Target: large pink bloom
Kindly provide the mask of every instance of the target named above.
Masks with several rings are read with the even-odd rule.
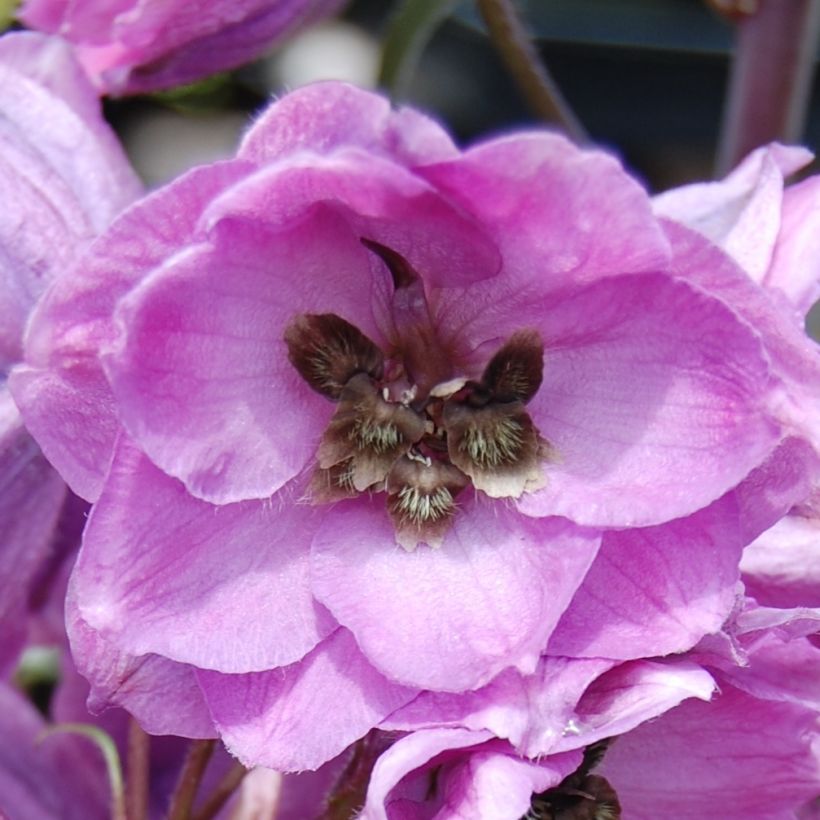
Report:
[[[13,375],[15,393],[48,456],[78,493],[95,502],[68,603],[75,651],[98,699],[130,707],[151,730],[205,736],[218,732],[241,759],[288,770],[316,767],[424,691],[476,690],[504,672],[533,673],[543,652],[623,661],[688,649],[723,623],[734,605],[741,547],[807,493],[813,441],[782,401],[788,374],[744,312],[731,305],[732,285],[748,278],[725,253],[685,227],[658,223],[643,190],[607,154],[580,151],[558,136],[533,132],[491,141],[461,153],[435,124],[409,109],[392,112],[384,99],[340,84],[322,84],[294,93],[270,108],[248,133],[235,160],[195,170],[131,208],[46,296],[29,328],[26,364]],[[814,378],[815,352],[795,339],[787,360]]]
[[[26,429],[6,385],[8,370],[22,358],[23,327],[36,301],[53,279],[69,267],[77,255],[141,189],[115,138],[103,120],[95,94],[64,42],[37,34],[21,33],[0,37],[0,634],[0,670],[15,659],[25,634],[25,615],[31,580],[59,545],[53,543],[66,493],[65,485],[43,456]],[[61,515],[65,526],[73,514],[67,507]]]
[[[101,3],[96,0],[25,0],[19,17],[29,27],[64,37],[76,47],[78,58],[96,86],[105,93],[116,95],[146,92],[188,83],[219,71],[234,68],[259,56],[276,41],[283,39],[299,27],[327,16],[340,8],[345,0],[218,0],[201,7],[182,0],[117,0]]]

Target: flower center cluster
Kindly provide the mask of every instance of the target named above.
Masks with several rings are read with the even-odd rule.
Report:
[[[542,461],[548,449],[525,409],[542,382],[544,346],[537,332],[523,329],[513,334],[488,362],[479,381],[456,375],[423,391],[412,377],[411,359],[434,353],[423,349],[427,333],[410,333],[415,344],[402,343],[386,353],[356,327],[334,313],[297,315],[284,332],[290,361],[310,387],[338,405],[319,444],[310,495],[315,502],[329,502],[367,492],[386,492],[388,511],[395,526],[398,542],[410,551],[421,541],[437,547],[451,523],[458,494],[470,485],[492,497],[515,497],[543,485]],[[394,282],[411,287],[413,281],[403,269],[401,279],[394,275]]]

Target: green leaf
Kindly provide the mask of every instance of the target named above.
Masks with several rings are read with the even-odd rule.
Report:
[[[5,31],[12,23],[16,15],[17,9],[20,3],[20,0],[0,0],[0,32]]]
[[[379,78],[379,85],[388,90],[393,98],[401,97],[405,92],[423,51],[437,29],[458,4],[460,0],[405,0],[391,20],[385,40]]]
[[[91,724],[79,723],[62,723],[45,728],[36,741],[41,742],[51,736],[61,733],[79,734],[92,740],[102,752],[105,761],[111,792],[112,820],[125,820],[123,774],[119,755],[115,742],[109,734],[98,727]]]

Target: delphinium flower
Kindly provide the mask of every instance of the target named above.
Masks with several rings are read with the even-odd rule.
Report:
[[[74,525],[84,513],[66,493],[65,485],[45,459],[26,429],[5,383],[11,366],[21,359],[23,329],[34,303],[53,279],[69,267],[77,255],[141,189],[112,132],[102,119],[96,95],[64,42],[38,34],[20,33],[0,37],[0,227],[0,631],[0,669],[6,671],[15,661],[26,634],[28,612],[33,579],[46,573],[50,560],[57,564],[65,549],[77,550],[80,529]],[[72,532],[76,540],[69,547],[62,543]]]
[[[533,674],[546,656],[626,661],[688,650],[723,624],[735,605],[741,547],[806,495],[817,465],[812,434],[792,403],[792,366],[817,379],[816,350],[789,336],[781,360],[730,297],[744,273],[726,253],[685,227],[657,221],[644,190],[606,153],[579,150],[557,135],[533,132],[488,141],[461,153],[439,127],[411,109],[391,111],[386,100],[341,84],[321,84],[290,94],[271,107],[248,132],[234,160],[194,170],[131,208],[46,295],[29,327],[26,364],[13,373],[15,395],[44,450],[72,487],[95,504],[68,597],[74,652],[98,705],[112,701],[133,710],[148,729],[201,737],[217,732],[242,761],[287,770],[316,768],[423,693],[475,691],[503,673]],[[753,306],[768,323],[781,316],[759,300]]]
[[[80,61],[94,83],[103,93],[116,95],[147,92],[192,82],[208,75],[249,62],[300,27],[332,14],[343,5],[344,0],[216,0],[203,8],[180,0],[134,0],[101,4],[92,0],[25,0],[19,12],[20,19],[29,27],[63,37],[74,45]]]

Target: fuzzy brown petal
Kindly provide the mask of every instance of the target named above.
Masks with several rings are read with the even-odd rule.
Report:
[[[492,393],[495,400],[505,402],[517,400],[525,404],[531,400],[541,386],[544,366],[544,345],[537,331],[524,329],[514,333],[502,348],[495,354],[486,367],[481,381]]]
[[[532,491],[543,486],[545,482],[541,461],[544,450],[543,443],[532,421],[521,402],[491,402],[483,407],[474,407],[465,402],[449,401],[444,404],[442,419],[447,434],[448,452],[451,462],[471,478],[474,486],[493,498],[510,497],[518,498],[526,491]]]
[[[311,388],[333,400],[338,400],[346,384],[356,373],[364,373],[375,379],[382,378],[384,367],[384,358],[380,349],[357,328],[337,315],[329,314],[302,314],[296,317],[287,328],[284,335],[290,361]]]
[[[395,527],[397,541],[404,549],[411,551],[422,541],[433,547],[439,546],[451,523],[452,516],[456,509],[455,498],[469,483],[467,477],[452,465],[441,461],[418,459],[404,456],[395,463],[387,479],[388,510]]]
[[[350,461],[352,466],[352,482],[355,489],[362,491],[386,478],[394,462],[425,434],[425,419],[406,405],[386,401],[380,394],[374,382],[364,373],[352,377],[340,394],[339,405],[324,434],[317,453],[319,467],[326,469],[344,461]]]

